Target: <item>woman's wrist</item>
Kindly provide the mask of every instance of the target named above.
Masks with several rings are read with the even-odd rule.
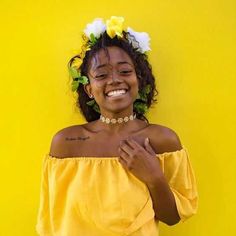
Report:
[[[164,184],[162,183],[167,183],[166,180],[166,179],[163,173],[161,172],[159,173],[157,173],[154,177],[153,175],[153,179],[151,181],[146,183],[146,185],[150,188],[156,188],[158,186]]]

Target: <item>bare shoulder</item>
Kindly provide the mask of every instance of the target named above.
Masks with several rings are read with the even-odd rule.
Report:
[[[74,126],[69,126],[62,129],[56,132],[53,136],[51,142],[50,151],[50,155],[58,157],[67,155],[68,152],[69,154],[69,149],[70,147],[66,141],[73,138],[74,134],[81,134],[83,131],[82,125],[72,125]]]
[[[152,143],[154,150],[155,148],[156,153],[172,152],[183,149],[182,148],[182,145],[179,137],[177,133],[172,129],[168,127],[162,125],[156,124],[150,124],[151,126],[150,139],[151,145]]]

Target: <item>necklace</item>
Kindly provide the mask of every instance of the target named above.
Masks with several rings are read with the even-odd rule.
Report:
[[[112,124],[126,122],[128,122],[130,120],[134,120],[136,118],[136,114],[134,112],[134,115],[127,116],[123,118],[116,118],[118,119],[112,118],[112,119],[104,117],[105,116],[100,115],[100,119],[101,121],[106,123],[109,124],[111,123]]]

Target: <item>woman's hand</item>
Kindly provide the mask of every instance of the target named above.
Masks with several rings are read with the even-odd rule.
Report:
[[[128,139],[120,141],[119,152],[120,156],[119,157],[119,161],[125,169],[129,171],[139,179],[145,183],[149,185],[154,185],[156,181],[158,181],[161,177],[162,179],[164,175],[161,169],[160,162],[160,161],[156,156],[155,152],[151,146],[148,138],[146,138],[144,143],[144,147],[143,147],[133,139],[131,138],[126,138]]]
[[[153,208],[155,212],[155,219],[159,220],[169,225],[173,225],[180,221],[180,217],[177,208],[174,195],[168,184],[167,180],[165,178],[161,168],[160,161],[156,156],[155,152],[146,138],[143,147],[133,139],[129,138],[121,142],[119,149],[120,154],[119,161],[125,169],[129,170],[133,174],[147,185],[152,199],[153,204]]]

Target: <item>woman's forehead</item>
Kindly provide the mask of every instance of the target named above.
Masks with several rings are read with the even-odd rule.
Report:
[[[118,47],[112,46],[114,47],[107,47],[107,52],[103,49],[99,50],[93,57],[91,60],[91,67],[89,67],[93,70],[100,65],[107,64],[115,65],[120,63],[121,62],[127,62],[132,65],[133,65],[132,59],[130,57],[124,50]]]

